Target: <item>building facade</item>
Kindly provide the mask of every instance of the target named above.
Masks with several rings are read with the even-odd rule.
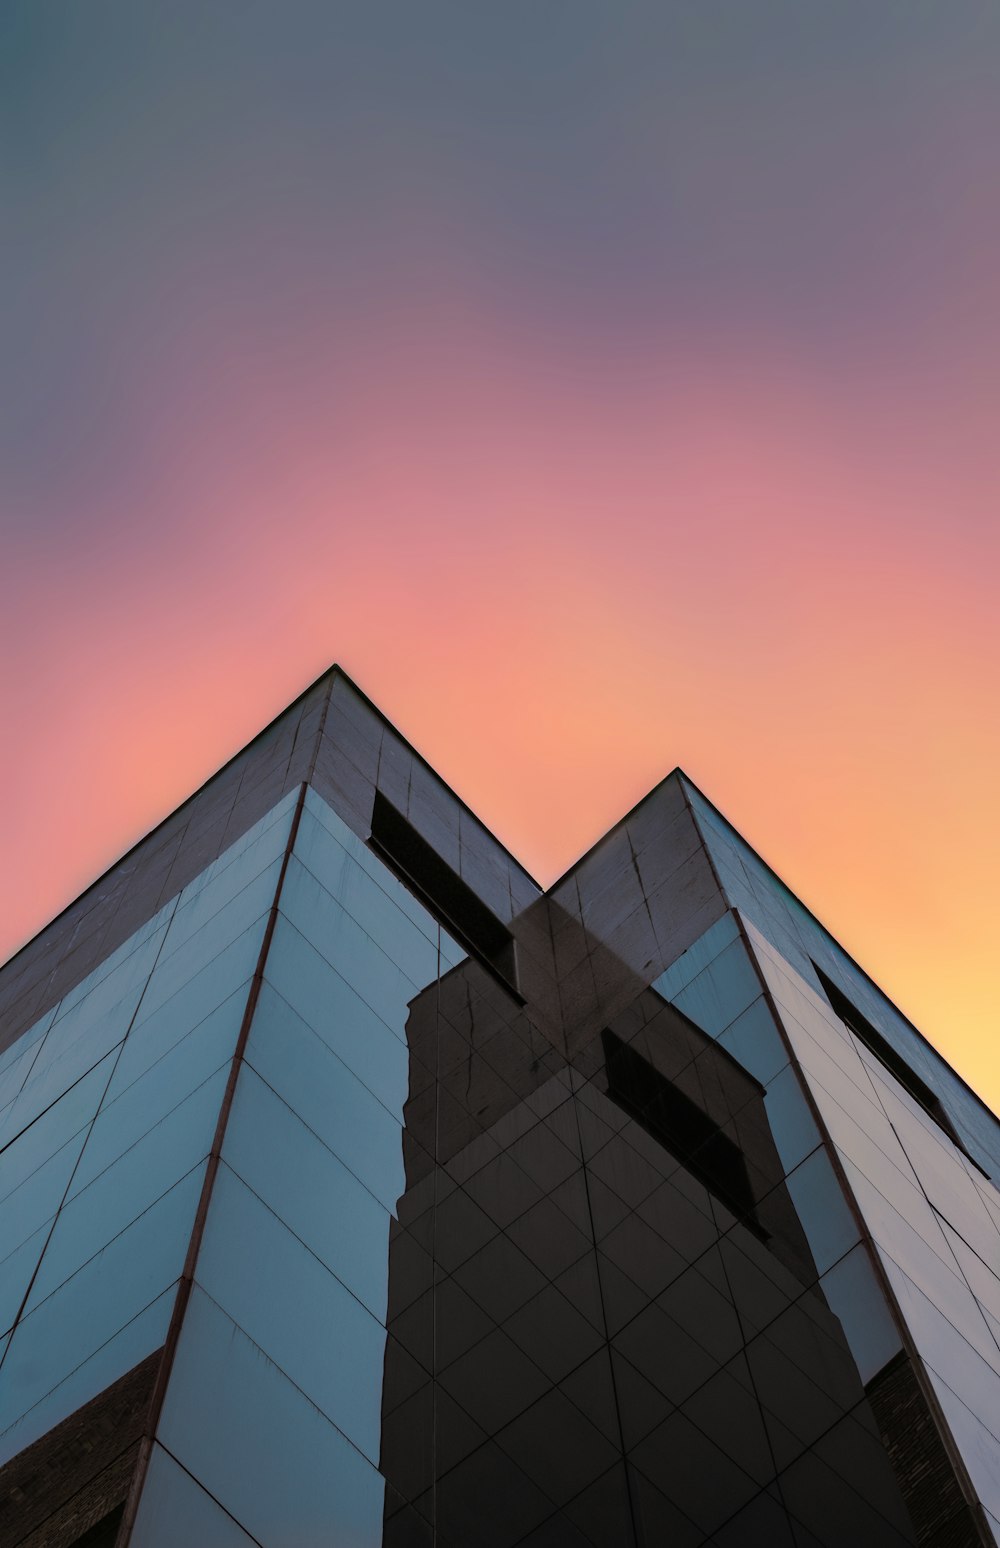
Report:
[[[334,669],[21,952],[0,972],[0,1541],[11,1548],[305,1548],[697,1548],[923,1545],[952,1548],[1000,1542],[1000,1127],[991,1114],[678,770],[545,893],[338,669]]]

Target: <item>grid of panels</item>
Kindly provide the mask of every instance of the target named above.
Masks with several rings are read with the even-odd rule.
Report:
[[[650,988],[639,965],[652,951],[640,896],[656,886],[657,811],[642,809],[647,843],[633,866],[626,837],[572,879],[584,926],[546,948],[537,917],[522,942],[537,964],[571,950],[581,985],[551,1018],[565,981],[546,987],[544,1011],[516,1004],[438,925],[312,789],[307,791],[225,1137],[197,1267],[132,1541],[275,1545],[299,1539],[394,1545],[568,1545],[909,1543],[915,1541],[862,1387],[900,1343],[734,917],[705,902],[711,925]],[[0,1060],[0,1141],[23,1170],[9,1218],[27,1228],[9,1272],[29,1274],[0,1357],[46,1348],[50,1374],[80,1353],[61,1328],[116,1326],[97,1357],[72,1367],[12,1433],[15,1451],[161,1343],[293,813],[287,800]],[[699,1156],[674,1153],[610,1098],[596,1007],[607,987],[608,1029],[705,1114],[745,1159],[755,1208],[740,1220],[703,1184]],[[985,1249],[935,1151],[925,1151],[919,1183],[994,1334],[1000,1326]],[[962,1380],[939,1391],[950,1420],[989,1459],[968,1365]],[[105,1309],[86,1280],[91,1267],[116,1285]],[[122,1327],[122,1307],[159,1286],[159,1294]],[[914,1268],[896,1261],[911,1290],[932,1301]],[[996,1203],[966,1168],[988,1212]]]
[[[748,926],[761,967],[873,1240],[899,1306],[996,1537],[1000,1535],[1000,1195],[829,1006],[752,927]]]
[[[137,1544],[162,1541],[173,1498],[205,1537],[225,1523],[236,1540],[282,1545],[291,1537],[378,1543],[386,1511],[399,1505],[379,1471],[391,1221],[404,1188],[403,1109],[411,1085],[406,1028],[411,1008],[463,955],[428,915],[315,794],[309,790],[279,900],[279,913],[234,1098],[188,1306],[157,1435],[159,1445],[131,1540]]]
[[[941,1056],[914,1029],[826,931],[686,778],[683,783],[712,861],[730,905],[752,921],[793,970],[815,988],[818,984],[811,962],[816,961],[944,1105],[971,1154],[993,1175],[1000,1175],[1000,1129],[993,1114],[980,1102]]]
[[[59,1003],[0,1061],[0,1238],[5,1256],[0,1267],[0,1463],[6,1462],[163,1343],[202,1185],[205,1166],[291,819],[291,805],[285,802],[234,845]]]
[[[597,1039],[569,1065],[540,1026],[442,935],[432,919],[313,793],[308,793],[228,1129],[201,1254],[133,1544],[161,1544],[172,1507],[208,1540],[276,1545],[310,1533],[365,1544],[507,1545],[749,1542],[758,1533],[788,1544],[913,1541],[841,1327],[822,1298],[785,1184],[817,1155],[783,1057],[767,1096],[706,1037],[674,1049],[671,1075],[702,1102],[713,1100],[750,1156],[762,1217],[791,1240],[787,1264],[609,1096]],[[669,1050],[647,1019],[614,1023],[645,1057]]]

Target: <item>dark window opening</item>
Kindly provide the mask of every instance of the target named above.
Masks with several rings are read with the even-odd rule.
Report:
[[[688,1170],[762,1238],[769,1238],[756,1217],[756,1203],[742,1150],[697,1104],[619,1037],[606,1028],[602,1035],[608,1082],[608,1095],[659,1143],[682,1161]]]
[[[376,792],[371,822],[370,846],[398,877],[406,884],[441,922],[444,928],[523,1004],[517,989],[515,942],[509,930],[381,792]]]
[[[68,1548],[114,1548],[125,1505],[120,1505],[79,1537],[73,1540]]]
[[[964,1154],[968,1154],[939,1098],[910,1067],[902,1057],[813,960],[812,965],[831,1005],[838,1017],[883,1065]]]

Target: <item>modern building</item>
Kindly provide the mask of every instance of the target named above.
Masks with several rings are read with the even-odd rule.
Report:
[[[546,893],[336,668],[9,962],[0,975],[0,1535],[4,1548],[369,1548],[956,1547],[1000,1542],[1000,1126],[988,1110],[678,769]]]

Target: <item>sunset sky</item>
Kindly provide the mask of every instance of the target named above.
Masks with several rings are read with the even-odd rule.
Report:
[[[336,659],[542,882],[551,881],[670,768],[681,765],[994,1108],[1000,1106],[996,908],[1000,660],[1000,9],[995,0],[362,0],[7,2],[0,12],[0,465],[1,959],[13,951]]]

